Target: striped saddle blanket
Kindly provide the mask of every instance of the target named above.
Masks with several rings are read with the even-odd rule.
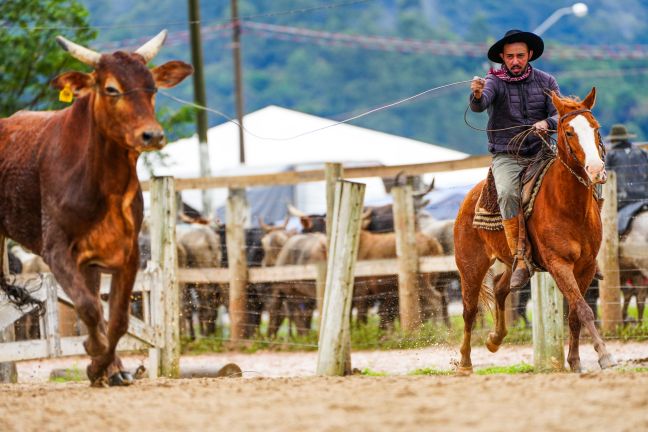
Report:
[[[497,200],[497,193],[491,167],[489,170],[487,178],[477,202],[473,224],[474,228],[494,231],[503,230],[502,219]],[[529,166],[522,174],[522,203],[524,210],[525,218],[528,218],[532,212],[534,202],[545,174],[555,160],[552,156],[551,158],[544,157]]]

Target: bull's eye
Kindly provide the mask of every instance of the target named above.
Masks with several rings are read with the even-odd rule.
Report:
[[[120,94],[119,90],[116,88],[112,86],[106,86],[105,89],[105,93],[110,96],[119,96]]]

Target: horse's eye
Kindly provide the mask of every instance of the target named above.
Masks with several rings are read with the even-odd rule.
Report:
[[[105,89],[106,94],[110,96],[116,96],[120,95],[120,93],[118,89],[112,86],[106,86]]]
[[[574,136],[574,133],[570,131],[567,131],[565,132],[566,136],[570,138]]]

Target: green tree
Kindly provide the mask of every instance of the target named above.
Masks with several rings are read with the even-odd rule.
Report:
[[[49,88],[49,81],[65,69],[78,68],[80,64],[59,47],[54,37],[62,35],[81,44],[85,44],[96,37],[96,31],[89,27],[87,10],[75,0],[13,0],[0,2],[0,73],[0,116],[7,116],[18,110],[35,108],[46,109],[57,107],[57,93]]]

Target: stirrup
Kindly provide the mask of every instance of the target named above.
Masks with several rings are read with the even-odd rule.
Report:
[[[512,268],[512,272],[510,281],[509,286],[511,292],[521,290],[528,282],[530,278],[530,273],[526,263],[523,267],[517,268],[518,257],[516,256],[513,261]]]

